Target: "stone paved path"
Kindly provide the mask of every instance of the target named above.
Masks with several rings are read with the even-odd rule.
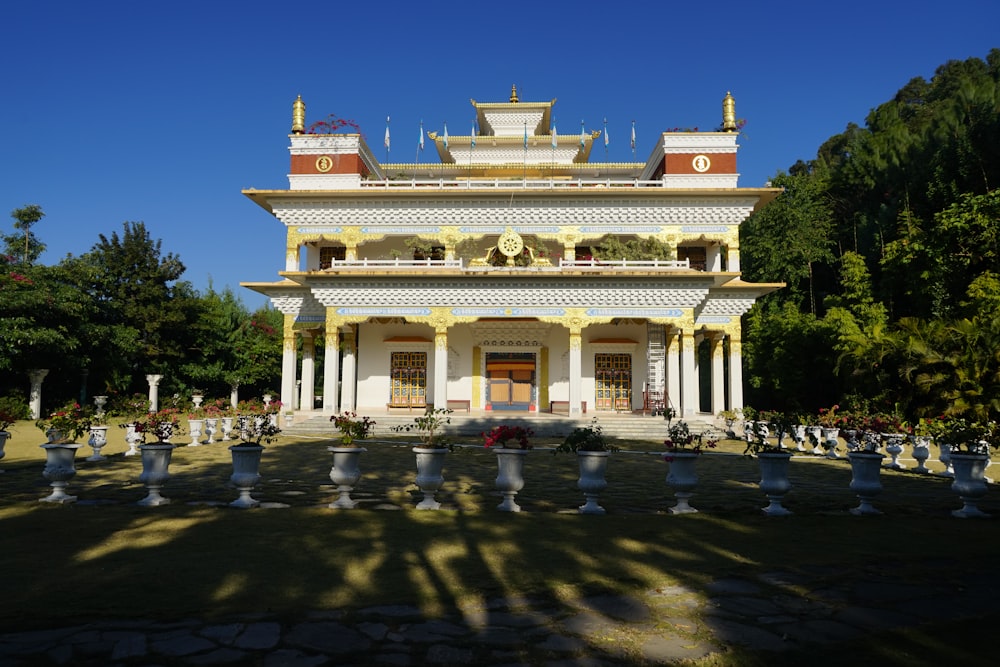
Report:
[[[400,605],[308,613],[293,621],[257,614],[207,624],[196,619],[162,622],[138,620],[104,620],[26,633],[0,633],[0,667],[48,665],[96,666],[199,665],[259,665],[265,667],[311,667],[325,665],[541,665],[547,667],[671,664],[682,659],[699,658],[732,645],[775,651],[852,639],[873,631],[920,625],[943,619],[974,617],[995,609],[1000,586],[982,573],[956,573],[945,563],[929,565],[922,577],[911,572],[905,580],[880,573],[850,580],[833,570],[774,572],[758,577],[716,579],[700,590],[679,586],[651,590],[635,596],[595,595],[557,604],[540,600],[496,598],[482,606],[462,608],[442,618],[425,618],[417,607]]]

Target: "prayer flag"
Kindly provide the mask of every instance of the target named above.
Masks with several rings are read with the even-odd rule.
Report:
[[[551,134],[552,140],[552,148],[556,150],[558,142],[557,133],[557,129],[555,125],[553,125]]]
[[[471,147],[474,148],[476,144],[476,134],[477,134],[475,121],[472,123],[471,136]]]
[[[424,142],[424,132],[422,126],[422,120],[420,124],[418,145],[420,150],[424,150],[425,145]]]
[[[636,146],[635,123],[635,121],[632,122],[631,137],[631,148],[634,150]]]
[[[449,144],[448,137],[447,123],[444,123],[443,142],[445,149],[447,149]]]
[[[384,138],[384,145],[387,151],[390,149],[390,139],[389,122],[391,118],[387,117],[386,124],[386,128]]]

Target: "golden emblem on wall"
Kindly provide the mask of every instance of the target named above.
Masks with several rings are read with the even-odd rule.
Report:
[[[329,172],[332,169],[333,163],[332,157],[324,155],[317,158],[315,164],[316,169],[320,172],[323,173]]]
[[[696,155],[692,161],[692,166],[694,170],[700,173],[703,173],[709,170],[711,166],[711,162],[708,156],[704,155]]]
[[[517,256],[523,251],[524,245],[521,236],[511,228],[507,228],[499,238],[497,248],[504,256],[508,257],[508,263],[512,262],[512,258]]]

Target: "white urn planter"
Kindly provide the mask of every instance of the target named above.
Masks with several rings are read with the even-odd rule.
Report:
[[[977,503],[987,493],[987,486],[985,471],[990,459],[989,454],[965,454],[952,452],[949,457],[954,470],[954,480],[951,486],[952,490],[958,494],[963,503],[963,508],[952,511],[952,516],[960,518],[990,518],[990,514],[978,510]]]
[[[788,471],[791,453],[781,452],[758,452],[757,457],[761,473],[761,478],[759,486],[769,500],[769,505],[761,509],[766,516],[786,516],[793,513],[781,505],[784,497],[791,488]]]
[[[138,480],[145,485],[147,490],[147,496],[138,502],[138,506],[151,507],[169,504],[170,500],[162,496],[160,492],[163,486],[169,479],[169,466],[175,445],[165,442],[159,442],[152,444],[143,444],[139,446],[143,470]]]
[[[792,426],[792,437],[796,445],[796,451],[801,452],[807,451],[804,444],[806,440],[806,426],[800,424]]]
[[[65,491],[68,481],[76,475],[75,462],[76,451],[83,445],[72,443],[47,443],[40,446],[46,451],[46,464],[43,470],[43,476],[50,481],[52,492],[49,496],[42,498],[39,502],[61,503],[59,504],[70,503],[77,501],[77,496],[68,495]]]
[[[230,479],[239,492],[239,498],[230,503],[231,507],[245,509],[258,507],[260,502],[251,497],[251,492],[260,479],[259,470],[261,455],[265,448],[262,446],[249,443],[238,444],[227,447],[232,452],[233,472]]]
[[[330,478],[336,486],[340,496],[328,505],[332,509],[350,509],[355,507],[357,502],[350,497],[351,492],[357,484],[361,476],[359,461],[360,454],[366,452],[366,448],[350,447],[326,447],[333,455],[334,463],[329,474]]]
[[[498,510],[510,512],[520,512],[521,508],[515,501],[515,497],[524,485],[523,471],[524,461],[529,450],[524,449],[496,448],[498,467],[498,475],[495,481],[496,488],[503,495],[503,501],[497,506]]]
[[[222,441],[231,441],[231,434],[233,430],[233,417],[222,417],[221,421]]]
[[[872,500],[881,493],[880,471],[884,455],[874,452],[849,452],[847,456],[850,462],[852,470],[852,479],[849,487],[858,497],[861,503],[856,507],[851,509],[850,513],[856,516],[875,515],[882,514],[872,504]]]
[[[189,419],[188,422],[189,432],[192,438],[188,446],[200,446],[201,444],[200,439],[204,423],[204,419]]]
[[[939,447],[939,460],[944,467],[944,470],[937,474],[941,476],[952,478],[955,474],[952,466],[951,453],[951,445],[944,443],[938,443]]]
[[[0,461],[5,457],[5,446],[7,441],[10,437],[10,433],[6,431],[0,431]],[[4,472],[1,468],[0,473]]]
[[[913,441],[912,451],[913,457],[917,462],[917,466],[912,470],[919,473],[926,474],[932,472],[924,465],[930,456],[930,438],[926,436],[916,436]]]
[[[818,426],[807,426],[806,431],[813,446],[810,452],[815,455],[820,455],[824,454],[822,445],[823,441],[822,436],[822,428]]]
[[[215,444],[214,436],[218,429],[218,418],[206,418],[204,421],[204,430],[206,437],[202,444]]]
[[[599,494],[607,487],[606,474],[607,466],[610,459],[610,451],[589,451],[577,450],[579,470],[578,488],[584,493],[585,503],[577,508],[581,514],[605,514],[606,510],[598,503]]]
[[[139,455],[138,445],[142,442],[142,435],[136,432],[136,427],[134,422],[125,425],[125,441],[129,448],[124,455],[127,456],[132,456]]]
[[[101,450],[107,443],[107,434],[108,426],[102,425],[100,426],[91,426],[89,430],[90,434],[88,442],[93,451],[92,455],[84,460],[94,462],[105,461],[107,457],[100,454]]]
[[[883,434],[883,439],[886,444],[884,449],[891,458],[890,462],[884,467],[894,470],[902,470],[906,469],[906,465],[902,463],[898,460],[900,456],[904,451],[904,446],[905,436],[901,434]]]
[[[838,444],[839,428],[822,427],[823,446],[826,450],[826,457],[832,459],[838,459],[839,457],[836,451]]]
[[[423,495],[423,499],[415,506],[417,510],[436,510],[440,508],[440,503],[435,500],[435,494],[444,483],[443,468],[445,461],[445,457],[448,452],[448,448],[436,448],[415,447],[411,450],[415,453],[417,470],[416,483]]]
[[[670,466],[665,483],[675,489],[674,495],[678,502],[667,510],[673,514],[680,514],[697,513],[698,510],[690,506],[689,501],[698,482],[696,471],[696,462],[700,455],[695,452],[674,452],[663,456]]]

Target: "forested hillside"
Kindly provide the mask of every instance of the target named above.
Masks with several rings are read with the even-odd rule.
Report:
[[[815,410],[846,399],[912,417],[957,413],[992,418],[1000,416],[1000,183],[1000,49],[994,49],[984,58],[944,63],[929,81],[917,76],[869,114],[863,128],[852,124],[820,146],[814,159],[800,161],[774,176],[771,184],[786,190],[774,203],[749,219],[741,229],[741,262],[746,281],[786,283],[787,288],[760,301],[746,317],[744,339],[748,403],[760,408]]]

